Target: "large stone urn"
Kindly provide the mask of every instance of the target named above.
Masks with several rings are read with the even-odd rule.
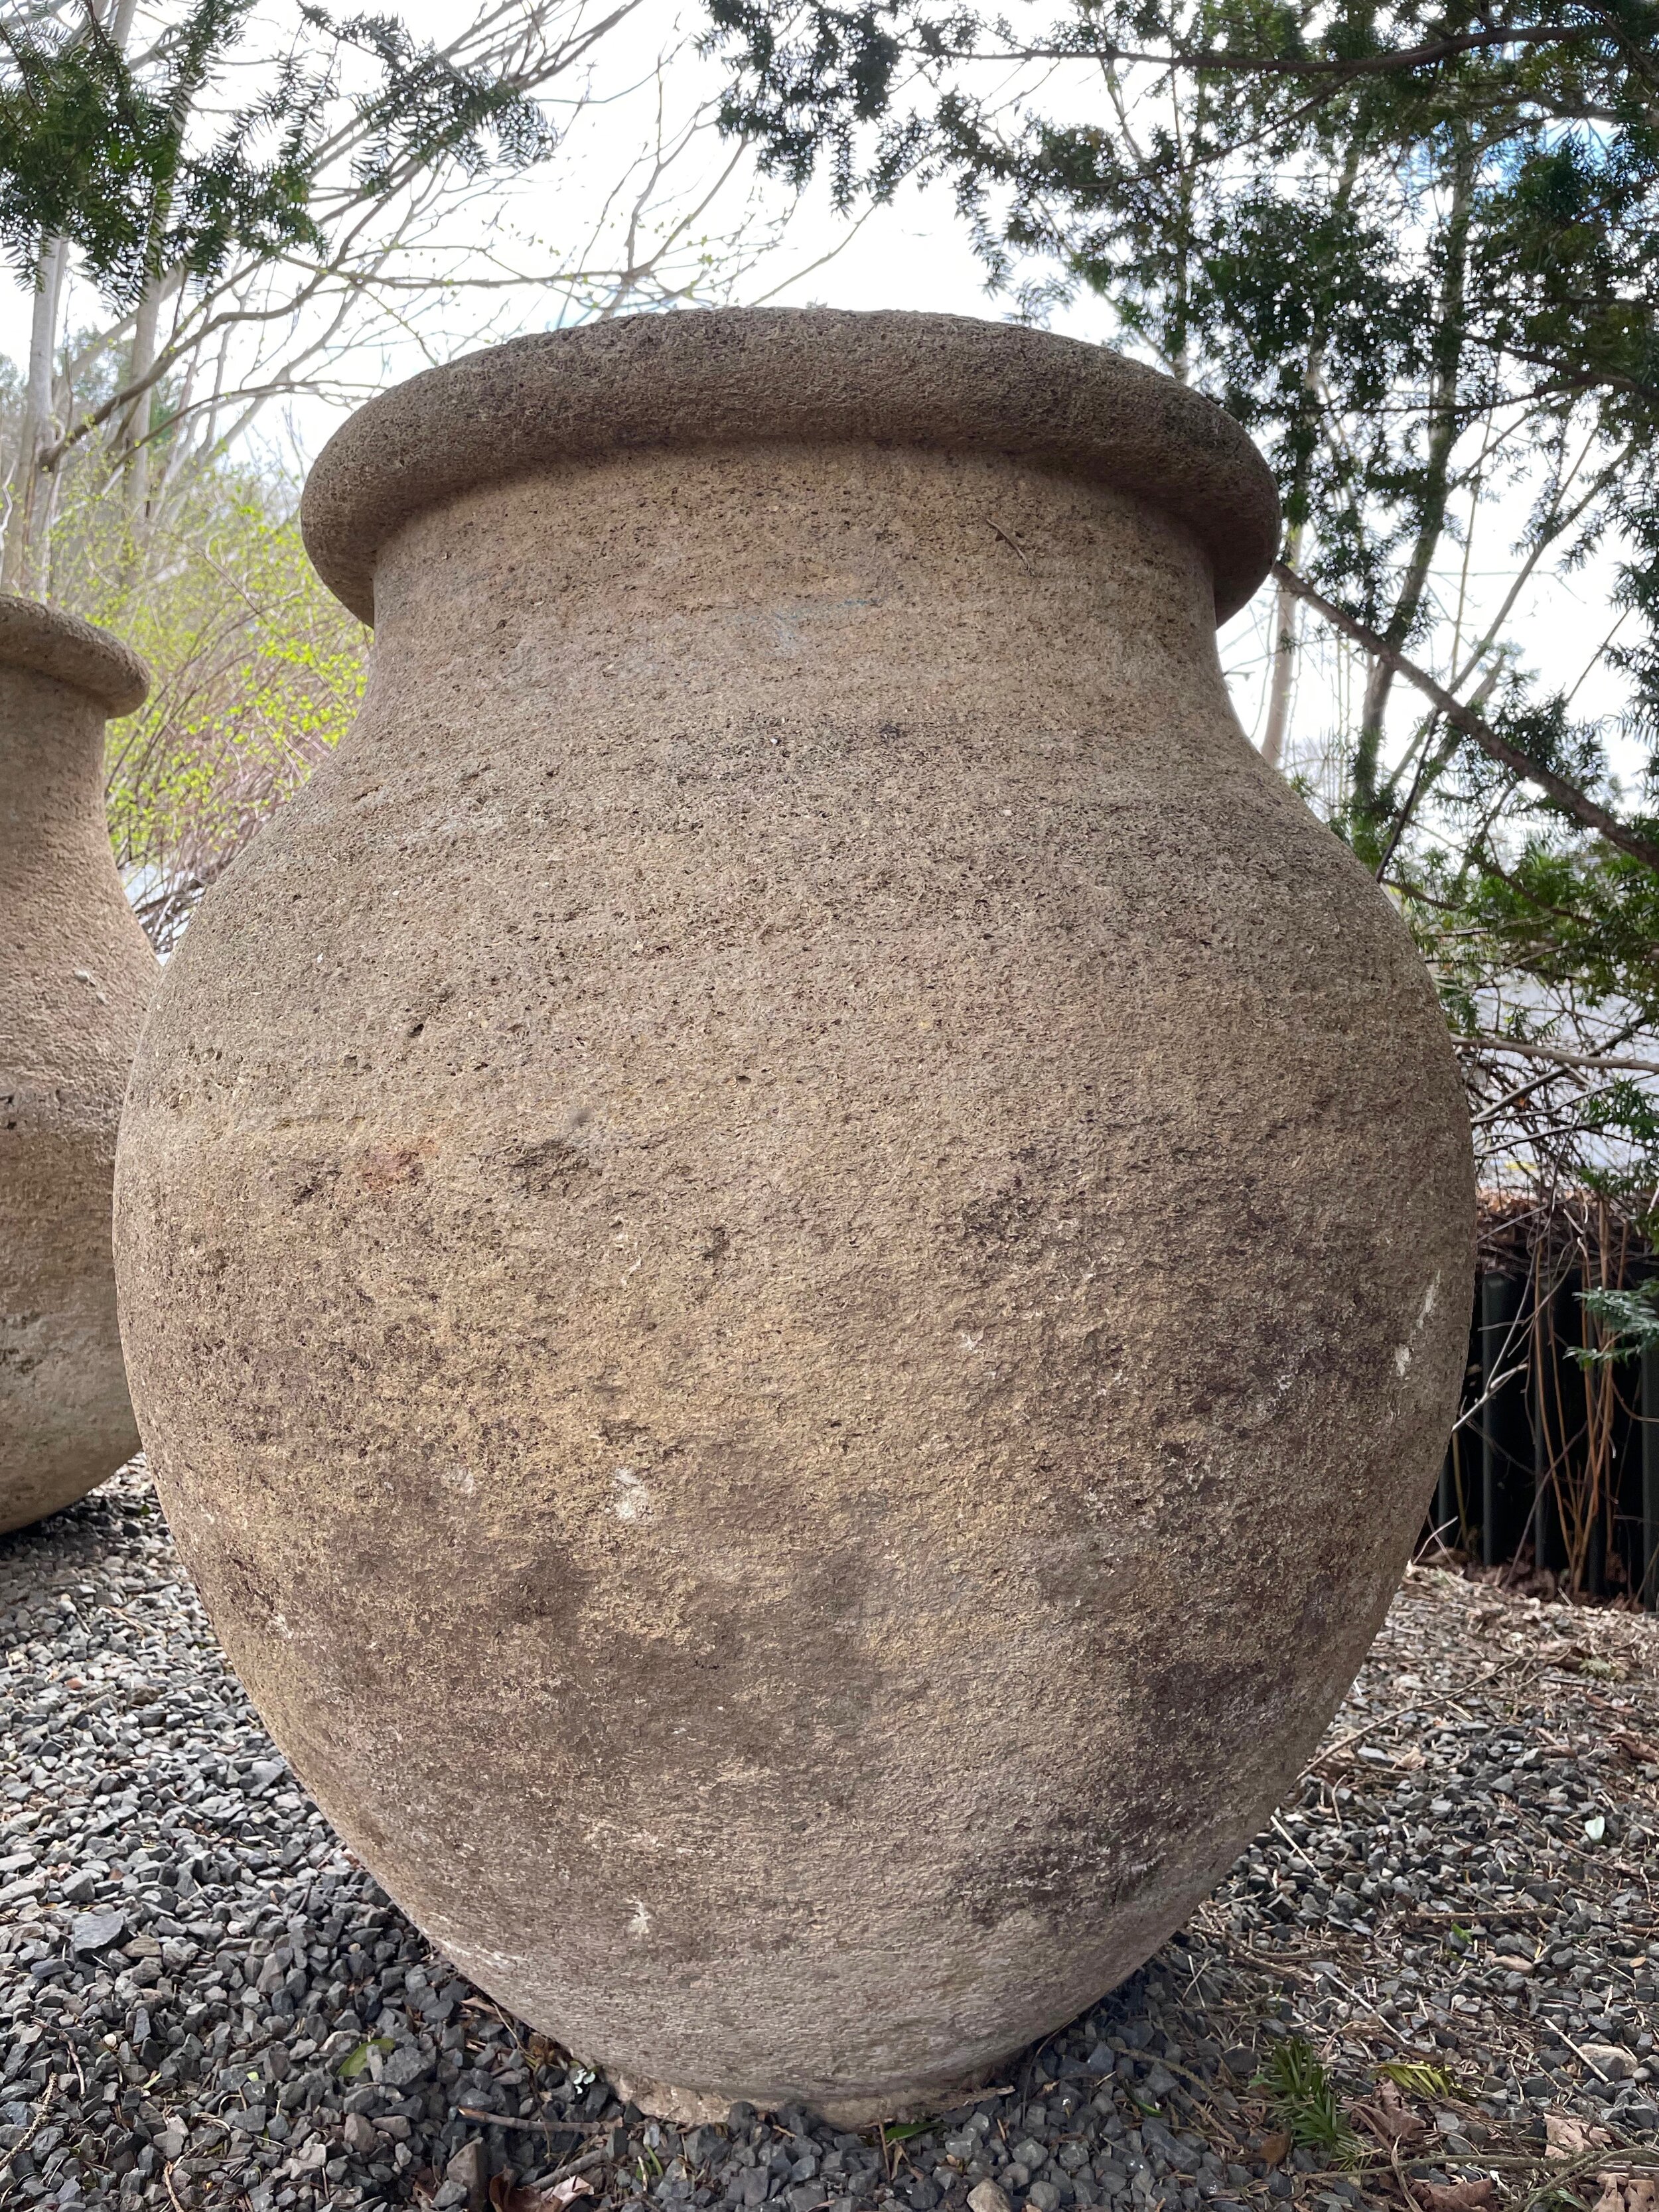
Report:
[[[103,790],[104,722],[143,703],[149,678],[138,658],[106,633],[34,601],[0,596],[0,1533],[24,1526],[88,1493],[138,1449],[117,1328],[111,1212],[116,1134],[123,1091],[158,969],[120,884],[106,827]]]
[[[135,1401],[168,1514],[234,1662],[300,1775],[394,1897],[483,1987],[659,2112],[800,2100],[849,2122],[943,2103],[1126,1975],[1192,1911],[1298,1771],[1376,1629],[1425,1504],[1454,1410],[1469,1308],[1474,1183],[1461,1089],[1431,986],[1386,898],[1245,740],[1227,702],[1213,634],[1264,575],[1278,525],[1269,475],[1239,428],[1199,395],[1109,352],[1025,329],[924,315],[727,311],[642,319],[520,341],[420,377],[365,406],[325,450],[306,491],[307,538],[323,576],[377,631],[366,702],[352,737],[207,900],[164,983],[134,1072],[118,1171],[118,1256]]]

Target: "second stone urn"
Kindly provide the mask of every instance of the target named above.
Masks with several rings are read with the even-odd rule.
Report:
[[[0,1533],[23,1526],[85,1495],[138,1449],[117,1328],[111,1208],[117,1126],[125,1081],[158,969],[118,878],[106,825],[103,775],[105,721],[143,703],[149,678],[138,659],[108,634],[38,603],[4,595],[0,598]]]
[[[307,536],[321,573],[377,632],[366,702],[350,739],[211,893],[170,968],[136,1066],[118,1164],[118,1266],[135,1401],[169,1517],[232,1658],[300,1776],[391,1893],[469,1975],[650,2108],[687,2117],[797,2100],[851,2124],[946,2103],[1132,1971],[1201,1899],[1298,1771],[1378,1625],[1431,1491],[1462,1373],[1472,1273],[1472,1164],[1461,1090],[1431,986],[1385,897],[1245,740],[1227,703],[1213,634],[1265,574],[1278,527],[1272,482],[1243,433],[1203,398],[1107,351],[1025,329],[921,315],[682,313],[523,340],[421,377],[366,406],[323,454],[306,494]]]

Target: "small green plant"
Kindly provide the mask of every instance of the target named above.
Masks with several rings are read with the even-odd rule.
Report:
[[[1434,2061],[1392,2061],[1382,2063],[1377,2069],[1379,2075],[1390,2081],[1407,2094],[1427,2100],[1450,2098],[1456,2094],[1456,2086],[1447,2069]]]
[[[1589,2212],[1589,2205],[1585,2197],[1577,2194],[1564,2183],[1542,2190],[1527,2200],[1527,2212]]]
[[[1334,2166],[1358,2164],[1364,2156],[1364,2146],[1341,2115],[1334,2087],[1304,2037],[1291,2036],[1274,2045],[1250,2087],[1269,2096],[1294,2147],[1320,2152]]]
[[[371,2054],[376,2051],[382,2053],[389,2052],[394,2046],[390,2038],[378,2037],[362,2040],[343,2061],[337,2069],[339,2076],[343,2081],[353,2081],[361,2076],[368,2066]]]

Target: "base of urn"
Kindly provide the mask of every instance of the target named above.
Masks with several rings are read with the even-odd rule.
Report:
[[[799,2104],[829,2124],[854,2132],[884,2123],[900,2124],[928,2118],[971,2102],[997,2080],[999,2067],[992,2066],[915,2094],[890,2093],[825,2097],[783,2088],[766,2094],[751,2088],[734,2088],[729,2092],[688,2087],[611,2072],[610,2078],[617,2094],[647,2114],[682,2124],[724,2124],[734,2103],[746,2102],[763,2112]]]
[[[131,1449],[117,1459],[106,1453],[99,1455],[90,1468],[82,1464],[66,1474],[41,1467],[38,1461],[15,1468],[10,1462],[0,1462],[0,1538],[34,1526],[87,1497],[112,1478],[132,1457]]]

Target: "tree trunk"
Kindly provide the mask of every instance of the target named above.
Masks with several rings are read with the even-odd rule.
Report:
[[[1431,367],[1427,448],[1413,549],[1394,610],[1382,635],[1396,651],[1410,641],[1445,526],[1450,461],[1460,430],[1457,401],[1465,333],[1468,228],[1474,202],[1476,162],[1474,145],[1468,130],[1458,131],[1453,167],[1453,194],[1445,231],[1445,256]],[[1380,656],[1373,661],[1367,682],[1354,769],[1351,830],[1356,851],[1373,866],[1385,846],[1393,794],[1381,769],[1385,716],[1396,672],[1395,664]]]
[[[0,583],[6,590],[27,593],[40,568],[43,550],[34,526],[43,502],[38,458],[53,426],[52,387],[58,324],[68,254],[68,241],[58,239],[43,241],[37,274],[32,321],[27,379],[16,455],[8,486],[3,550],[0,553]]]
[[[145,525],[149,500],[150,473],[148,434],[151,426],[153,392],[148,388],[136,398],[122,419],[118,440],[122,456],[123,495],[131,556]],[[159,315],[168,280],[155,276],[148,283],[137,309],[128,360],[127,381],[135,385],[147,374],[155,362]]]
[[[1306,530],[1310,486],[1322,399],[1322,366],[1327,337],[1323,309],[1315,318],[1302,377],[1301,413],[1293,445],[1295,460],[1285,502],[1286,530],[1281,561],[1291,571],[1298,569]],[[1270,767],[1281,768],[1289,715],[1300,619],[1298,599],[1281,578],[1277,586],[1274,625],[1274,654],[1267,726],[1260,750]],[[1346,149],[1336,205],[1346,213],[1359,173],[1359,143],[1355,140]]]
[[[1261,746],[1261,755],[1270,766],[1281,769],[1292,683],[1294,658],[1297,650],[1299,603],[1297,595],[1281,580],[1276,589],[1273,659],[1267,724]],[[1291,569],[1298,566],[1304,532],[1302,523],[1297,522],[1287,531],[1283,559]]]

